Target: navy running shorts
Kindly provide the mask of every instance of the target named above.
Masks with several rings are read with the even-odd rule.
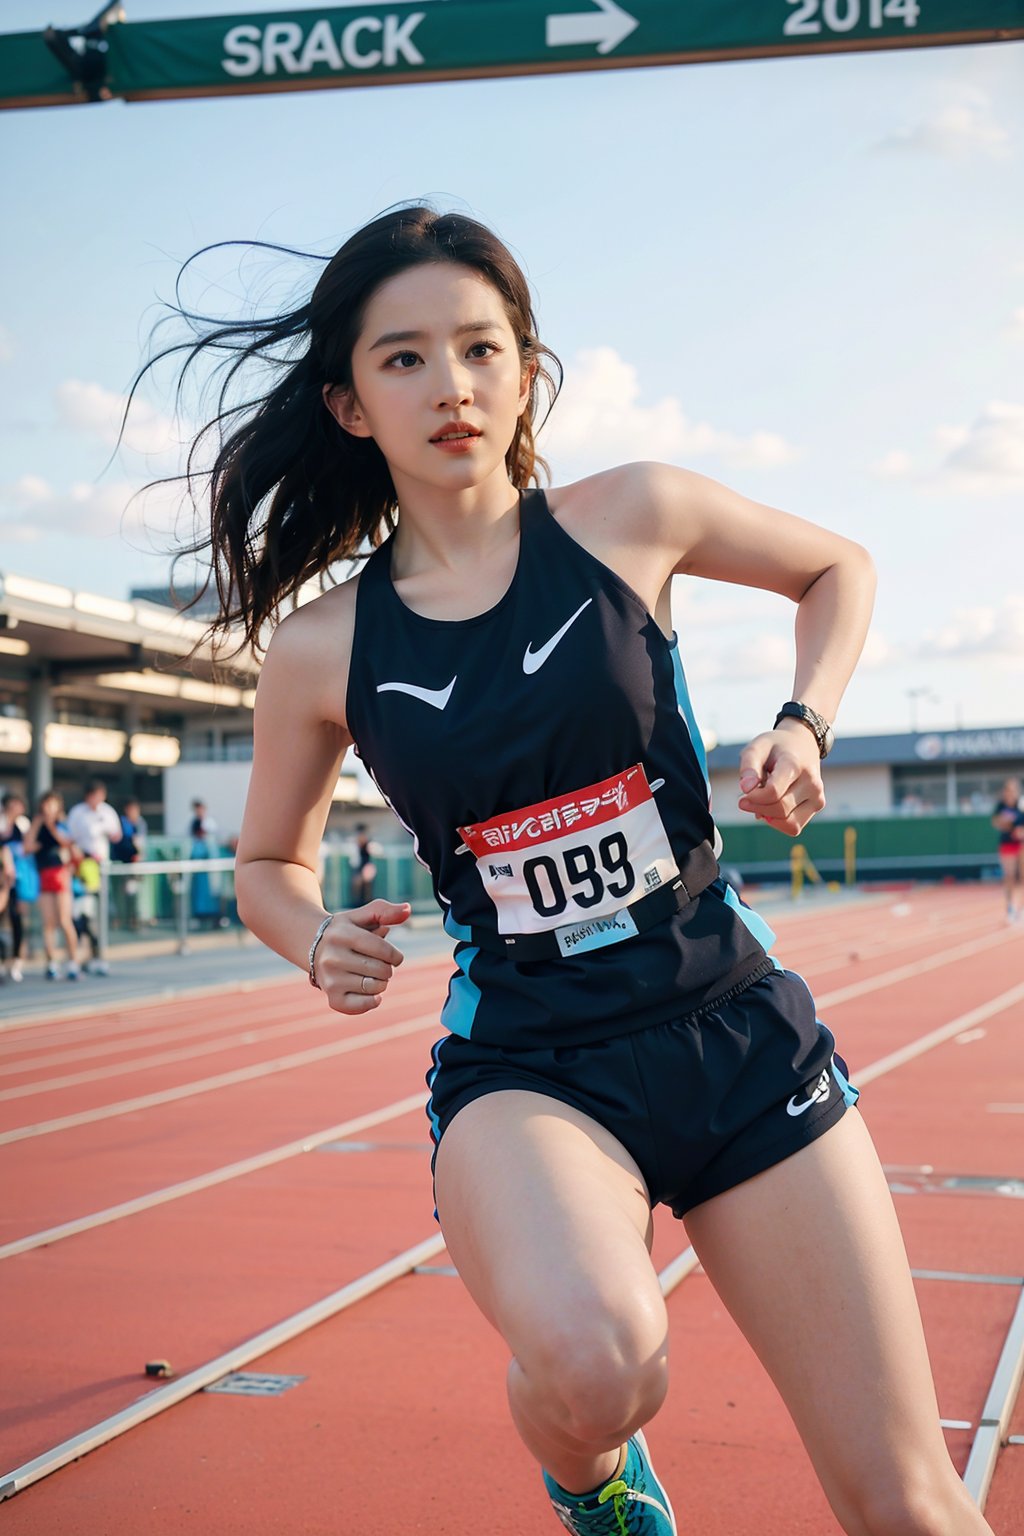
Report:
[[[797,973],[775,968],[685,1016],[591,1044],[520,1049],[476,1044],[469,1038],[449,1034],[434,1046],[428,1107],[435,1154],[442,1135],[461,1108],[485,1094],[510,1089],[533,1091],[565,1102],[601,1124],[630,1153],[643,1176],[652,1206],[666,1203],[677,1217],[793,1154],[827,1131],[857,1099],[830,1031],[819,1021],[808,985]]]

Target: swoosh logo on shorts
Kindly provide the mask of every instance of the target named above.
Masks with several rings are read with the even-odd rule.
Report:
[[[440,710],[444,710],[450,698],[457,679],[457,673],[445,688],[433,690],[400,681],[388,682],[378,685],[376,691],[380,693],[392,691],[406,694]]]
[[[787,1113],[791,1116],[798,1116],[804,1113],[817,1103],[822,1102],[829,1097],[831,1090],[831,1083],[827,1071],[822,1073],[816,1084],[804,1101],[798,1102],[794,1095],[786,1105]]]
[[[533,674],[541,668],[581,613],[590,605],[593,599],[586,600],[550,639],[538,650],[534,652],[531,645],[527,646],[523,659],[523,670],[528,675]]]

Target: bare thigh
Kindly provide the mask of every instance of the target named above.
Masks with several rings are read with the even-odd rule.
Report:
[[[776,1384],[796,1424],[834,1509],[850,1530],[861,1530],[865,1500],[898,1508],[908,1492],[941,1508],[973,1510],[947,1456],[909,1265],[885,1177],[860,1114],[851,1110],[824,1136],[776,1166],[689,1212],[685,1224],[708,1276]],[[975,1530],[971,1516],[948,1529]]]
[[[663,1340],[665,1329],[664,1305],[648,1251],[653,1227],[646,1187],[636,1164],[613,1136],[584,1114],[558,1100],[525,1090],[501,1090],[474,1100],[457,1114],[442,1138],[436,1159],[435,1186],[438,1214],[451,1257],[475,1301],[521,1359],[538,1348],[557,1347],[558,1336],[577,1334],[581,1321],[603,1315],[632,1316],[637,1327]]]

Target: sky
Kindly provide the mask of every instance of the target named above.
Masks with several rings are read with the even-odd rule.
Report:
[[[565,364],[565,388],[539,440],[557,485],[631,459],[679,463],[865,544],[879,568],[879,596],[865,653],[837,716],[846,734],[1024,723],[1024,43],[1013,43],[201,100],[36,109],[3,113],[0,191],[8,236],[0,245],[0,569],[114,597],[168,582],[170,552],[191,537],[191,513],[171,490],[129,500],[149,478],[174,472],[200,404],[186,397],[176,418],[172,376],[165,369],[145,385],[121,449],[111,457],[123,400],[186,257],[212,242],[256,238],[326,255],[388,205],[421,198],[484,220],[518,256],[536,297],[541,334]],[[721,741],[740,741],[765,728],[792,687],[794,605],[772,593],[678,578],[673,609],[699,723]],[[237,249],[202,258],[189,297],[226,313],[308,292],[313,264],[244,256]],[[3,0],[4,32],[83,22],[97,0]],[[126,0],[127,20],[274,10],[268,3]]]

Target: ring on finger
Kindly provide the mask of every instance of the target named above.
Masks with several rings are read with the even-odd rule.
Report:
[[[366,990],[366,982],[371,978],[364,974],[361,978],[360,990],[365,996]]]

